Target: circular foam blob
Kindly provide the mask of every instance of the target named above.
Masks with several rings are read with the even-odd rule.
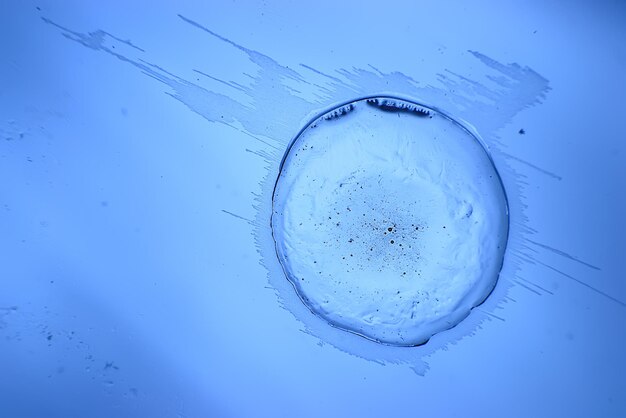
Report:
[[[274,191],[271,224],[277,255],[285,273],[301,300],[310,310],[333,326],[384,344],[406,346],[423,344],[434,334],[454,326],[485,300],[495,286],[502,263],[508,235],[508,206],[502,183],[491,159],[477,138],[452,118],[434,109],[404,100],[390,97],[370,97],[340,106],[316,118],[296,136],[284,157]]]

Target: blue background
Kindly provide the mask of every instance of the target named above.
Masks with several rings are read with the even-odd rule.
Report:
[[[0,417],[343,417],[351,416],[626,417],[626,242],[626,153],[624,122],[626,87],[626,7],[620,2],[432,2],[158,2],[2,1],[0,5]],[[456,330],[462,337],[439,336],[439,340],[414,351],[416,366],[372,359],[328,342],[282,304],[272,283],[279,279],[260,251],[264,224],[257,221],[269,203],[265,191],[288,141],[315,112],[373,89],[427,98],[469,121],[491,146],[513,204],[511,220],[517,231],[508,249],[511,255],[501,281],[507,285],[471,328]],[[476,51],[505,66],[499,73],[467,51]],[[468,103],[447,97],[457,90],[475,94]],[[406,78],[415,78],[423,90],[412,92]],[[319,72],[343,80],[338,88]],[[514,71],[508,85],[502,71]],[[188,20],[223,37],[217,38]],[[320,96],[320,84],[331,89]]]

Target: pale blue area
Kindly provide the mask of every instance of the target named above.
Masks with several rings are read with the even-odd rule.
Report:
[[[626,150],[623,121],[626,86],[626,8],[621,2],[527,3],[513,6],[489,0],[470,5],[404,2],[369,6],[359,2],[203,2],[108,2],[100,4],[25,0],[0,3],[0,400],[0,417],[346,417],[350,416],[619,417],[626,415],[626,281],[624,277],[626,191]],[[496,148],[494,155],[518,211],[511,224],[520,231],[498,299],[468,326],[437,335],[423,351],[374,354],[350,341],[326,340],[323,327],[305,331],[293,312],[283,309],[270,280],[276,277],[258,239],[265,189],[286,144],[314,112],[386,85],[392,90],[419,88],[420,95],[466,118]]]

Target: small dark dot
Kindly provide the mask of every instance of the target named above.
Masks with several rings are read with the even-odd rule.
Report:
[[[393,244],[396,242],[393,240],[391,240],[390,243]]]
[[[390,227],[386,229],[390,232],[392,232],[393,228],[391,227]]]
[[[523,128],[518,131],[518,132],[520,135],[524,135],[525,134],[525,130]]]

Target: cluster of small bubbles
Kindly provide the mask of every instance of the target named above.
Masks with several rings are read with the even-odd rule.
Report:
[[[348,105],[338,108],[329,112],[323,116],[324,121],[325,120],[329,120],[336,119],[342,116],[346,115],[353,110],[354,110],[354,105],[352,104],[348,104]]]
[[[395,113],[402,112],[407,112],[412,113],[418,116],[425,117],[433,117],[432,111],[425,108],[419,105],[412,103],[401,101],[389,99],[371,98],[373,99],[367,99],[366,103],[371,106],[374,106],[383,111]]]

